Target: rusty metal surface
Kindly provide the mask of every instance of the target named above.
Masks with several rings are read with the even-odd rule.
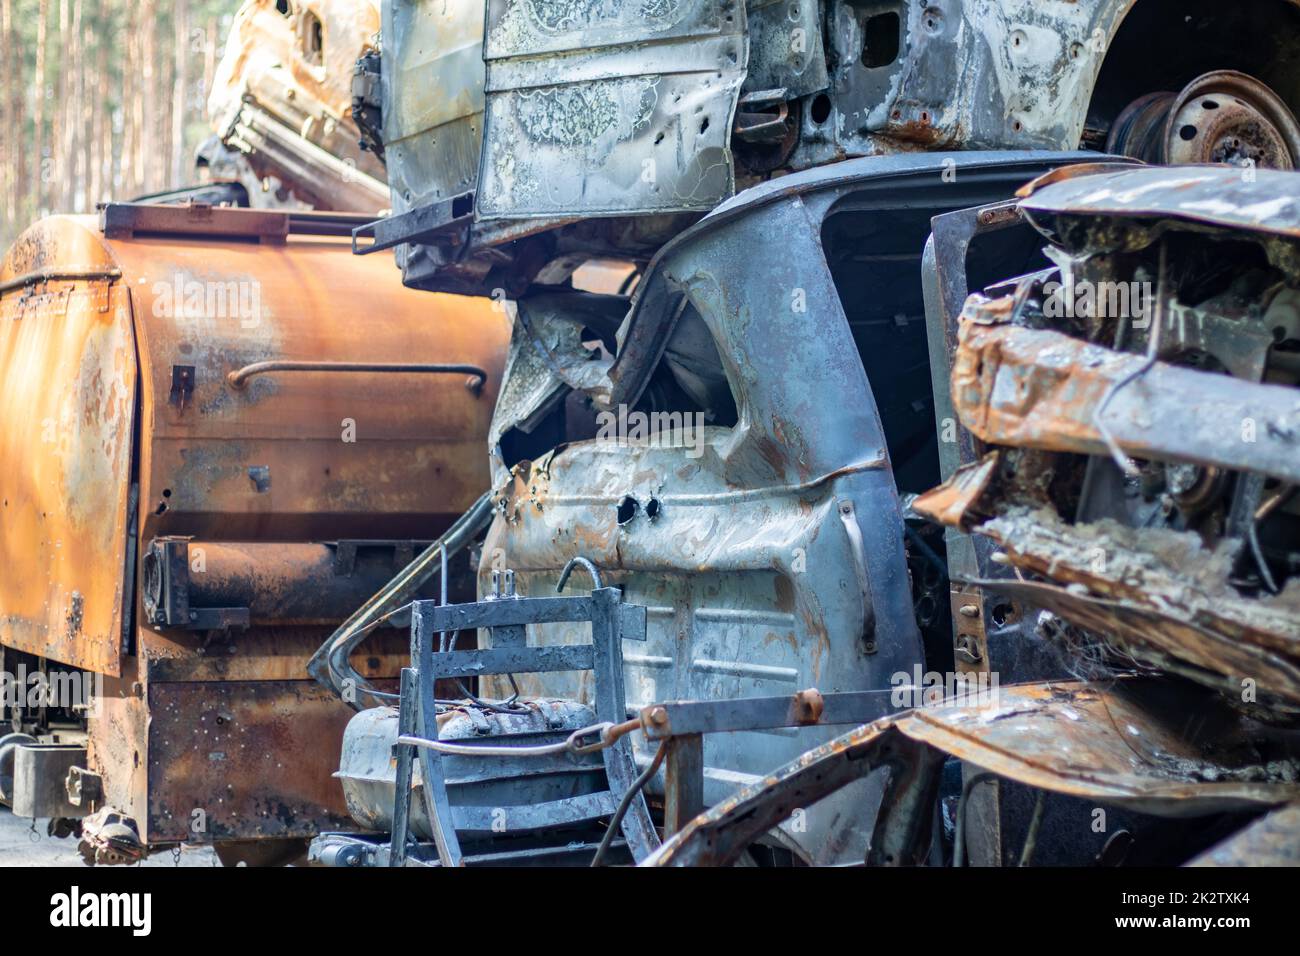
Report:
[[[1257,78],[1232,70],[1217,70],[1192,79],[1180,92],[1166,91],[1150,92],[1133,101],[1115,120],[1107,139],[1107,151],[1136,156],[1161,165],[1197,163],[1228,163],[1269,168],[1292,169],[1300,158],[1300,127],[1283,99]]]
[[[1300,339],[1300,312],[1295,308],[1296,244],[1295,173],[1214,168],[1090,168],[1044,178],[1022,192],[1021,213],[1054,244],[1055,269],[1021,278],[966,302],[952,364],[952,399],[957,416],[982,444],[975,459],[913,504],[917,512],[991,543],[1018,580],[973,582],[1051,613],[1039,631],[1081,643],[1106,667],[1138,663],[1207,684],[1262,718],[1293,720],[1300,705],[1300,589],[1291,578],[1291,491],[1297,480],[1296,425],[1300,417],[1294,342]],[[1075,289],[1094,292],[1093,304],[1075,313]],[[1146,296],[1144,303],[1109,297],[1114,290]]]
[[[389,263],[351,256],[345,241],[291,236],[282,246],[182,238],[109,243],[131,280],[143,373],[141,485],[142,539],[175,532],[223,540],[377,538],[430,538],[477,497],[486,481],[480,444],[490,418],[508,334],[505,318],[489,302],[419,295],[394,283]],[[254,362],[273,360],[328,361],[342,356],[362,363],[422,360],[470,364],[488,370],[488,383],[477,396],[465,388],[463,376],[334,372],[267,373],[234,390],[226,376]],[[178,292],[195,290],[229,290],[225,314],[177,308]],[[193,368],[193,389],[182,402],[173,395],[174,366]]]
[[[142,836],[147,842],[208,842],[234,838],[253,839],[311,836],[320,830],[350,825],[341,787],[333,777],[345,727],[353,711],[313,681],[256,681],[208,683],[155,683],[149,688],[148,769],[148,816]]]
[[[0,556],[5,572],[0,578],[0,640],[7,646],[103,673],[117,674],[123,640],[122,615],[137,370],[130,301],[125,281],[108,278],[59,279],[9,288],[0,300]],[[42,270],[111,273],[119,266],[86,221],[56,216],[29,229],[9,251],[0,270],[0,284]]]
[[[1231,697],[1294,714],[1300,709],[1300,601],[1295,587],[1278,596],[1244,597],[1228,584],[1229,549],[1208,550],[1193,533],[1135,531],[1112,521],[1070,526],[1046,509],[1011,508],[976,527],[1003,548],[1011,564],[1061,584],[1028,581],[980,582],[986,586],[1050,610],[1087,631],[1118,641],[1133,658],[1217,687]]]
[[[1071,238],[1070,226],[1095,217],[1121,217],[1134,223],[1144,220],[1180,221],[1220,228],[1239,229],[1293,239],[1300,238],[1300,200],[1293,191],[1294,177],[1285,172],[1267,169],[1251,170],[1246,176],[1241,169],[1222,166],[1181,166],[1173,168],[1140,167],[1111,172],[1105,170],[1043,185],[1021,201],[1020,208],[1036,226],[1068,244]]]
[[[389,205],[384,167],[374,155],[357,148],[359,132],[352,120],[351,85],[354,66],[360,55],[375,48],[380,26],[379,0],[297,0],[282,14],[275,0],[247,0],[236,14],[214,80],[207,108],[216,132],[226,146],[245,159],[255,174],[247,187],[252,205],[282,204],[255,181],[270,176],[299,200],[321,209],[353,209],[372,213]]]
[[[398,572],[405,563],[392,548],[381,549],[366,542],[321,543],[256,541],[232,542],[189,540],[186,564],[193,569],[189,576],[189,602],[194,607],[248,608],[252,626],[273,625],[280,627],[324,626],[340,623]],[[407,542],[406,554],[414,552],[414,542]]]
[[[894,792],[906,794],[912,781],[922,780],[938,754],[948,754],[1004,777],[1042,789],[1163,816],[1192,817],[1233,809],[1263,809],[1293,802],[1300,794],[1300,739],[1255,724],[1210,701],[1189,713],[1186,698],[1168,694],[1155,683],[1132,681],[1110,686],[1072,681],[999,687],[995,702],[925,707],[873,721],[800,756],[707,810],[661,846],[643,866],[726,865],[735,861],[747,845],[773,827],[886,764],[905,784]],[[898,847],[915,849],[932,808],[926,800],[900,801],[883,807],[868,862],[887,866],[905,862]]]
[[[433,537],[487,485],[481,449],[500,377],[507,329],[504,316],[483,301],[419,296],[391,281],[387,264],[353,258],[342,240],[295,237],[273,246],[197,237],[103,240],[92,219],[59,218],[35,226],[9,253],[3,280],[54,266],[101,264],[124,275],[117,283],[62,280],[5,294],[6,480],[4,535],[7,562],[5,612],[16,631],[5,643],[40,655],[114,674],[123,638],[121,624],[137,351],[143,375],[140,464],[141,534],[181,533],[219,539]],[[475,395],[456,376],[270,373],[235,391],[226,374],[255,361],[273,359],[328,360],[341,355],[378,362],[423,357],[468,363],[489,370],[487,387]]]
[[[1105,424],[1118,446],[1131,456],[1144,459],[1174,460],[1250,471],[1300,483],[1300,453],[1294,429],[1300,418],[1300,396],[1294,388],[1246,381],[1159,362],[1136,378],[1147,362],[1142,355],[1116,351],[1063,333],[1004,324],[1009,298],[986,304],[974,298],[967,308],[952,372],[952,401],[964,425],[986,443],[1095,455],[1110,454],[1097,420],[1097,409],[1112,390],[1116,391],[1106,407]],[[1196,336],[1196,316],[1169,315],[1164,322],[1173,349],[1182,327],[1187,338]],[[1225,437],[1242,433],[1243,422],[1259,423],[1252,441],[1225,441]]]
[[[570,379],[600,406],[634,405],[655,371],[676,373],[719,424],[703,426],[698,457],[681,442],[575,441],[496,473],[498,516],[484,544],[480,589],[495,561],[517,570],[520,592],[536,595],[553,588],[567,559],[584,554],[623,588],[627,600],[649,607],[647,643],[624,648],[629,707],[667,699],[715,699],[787,694],[814,684],[828,693],[885,686],[891,674],[910,670],[921,654],[902,542],[902,517],[879,411],[822,245],[823,224],[836,210],[867,223],[884,208],[925,225],[934,211],[1008,194],[1051,162],[1009,154],[962,157],[883,157],[784,178],[731,202],[665,248],[639,286],[633,310],[620,331],[614,375],[601,360],[578,362],[557,314],[516,332],[515,357],[527,358],[538,340],[560,359],[511,366],[537,378],[504,384],[494,437],[539,412]],[[715,735],[704,742],[705,800],[712,802],[830,736],[823,727],[784,732]],[[866,783],[808,815],[806,831],[788,836],[797,853],[822,862],[854,856],[866,846],[874,783]],[[582,683],[557,677],[525,691],[581,698]],[[578,629],[532,627],[530,642],[585,641]],[[947,161],[968,165],[952,188],[937,175]],[[796,286],[807,295],[807,313],[786,307]],[[816,349],[772,348],[772,342],[817,342]],[[520,313],[530,322],[539,315],[525,298]],[[735,396],[734,427],[722,416]]]
[[[999,687],[993,707],[947,706],[915,709],[899,721],[903,732],[962,760],[1032,786],[1163,816],[1199,816],[1224,810],[1274,806],[1300,798],[1300,739],[1292,732],[1280,732],[1249,721],[1205,695],[1199,700],[1153,682],[1117,682],[1113,684],[1070,682]]]
[[[481,494],[489,479],[482,446],[501,375],[509,324],[491,302],[418,294],[401,288],[389,263],[353,257],[346,239],[297,232],[265,221],[265,213],[223,209],[214,236],[188,220],[180,234],[102,236],[93,217],[55,218],[32,228],[12,249],[4,273],[4,448],[5,516],[0,534],[8,567],[0,596],[6,615],[27,615],[41,627],[32,640],[6,626],[5,645],[110,674],[102,709],[89,720],[89,763],[104,779],[106,803],[139,822],[152,842],[180,839],[201,790],[218,820],[212,835],[244,839],[311,833],[346,820],[332,772],[348,709],[306,679],[307,658],[329,630]],[[248,629],[210,632],[148,626],[137,602],[130,629],[123,627],[123,604],[148,542],[161,534],[188,537],[190,589],[196,608],[246,607]],[[353,664],[365,678],[387,687],[405,653],[405,635],[392,629],[376,635]],[[211,761],[211,712],[241,714],[249,728],[228,781]],[[488,378],[480,389],[466,388],[466,375],[360,372],[363,366],[414,362],[482,367]],[[353,366],[266,371],[234,389],[228,375],[259,361],[335,362],[344,357]],[[126,504],[138,486],[144,504],[135,520]],[[33,402],[47,402],[49,410],[33,418]]]

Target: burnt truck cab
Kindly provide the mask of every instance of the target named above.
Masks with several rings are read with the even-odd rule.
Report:
[[[335,214],[124,204],[105,207],[102,218],[56,216],[33,225],[9,250],[0,273],[0,548],[6,569],[0,584],[0,652],[6,674],[31,678],[5,696],[0,788],[17,813],[56,820],[60,833],[80,832],[90,861],[126,863],[160,847],[203,842],[246,859],[270,859],[347,815],[332,771],[349,708],[310,680],[305,662],[322,639],[476,499],[488,476],[480,450],[500,378],[509,326],[490,302],[416,295],[389,280],[390,265],[351,256],[345,236],[356,220]],[[355,665],[376,682],[396,677],[404,636],[392,629]],[[86,687],[82,700],[36,700],[29,693],[38,680]]]

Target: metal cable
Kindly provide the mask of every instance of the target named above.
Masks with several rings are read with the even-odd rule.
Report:
[[[651,763],[633,782],[622,798],[593,857],[590,865],[594,868],[603,865],[603,860],[616,834],[621,828],[621,824],[632,802],[658,770],[666,755],[669,741],[666,739],[661,742]]]
[[[407,735],[398,736],[396,743],[423,748],[454,756],[536,757],[567,753],[584,754],[606,749],[628,733],[641,727],[639,718],[616,724],[609,722],[601,722],[574,731],[563,741],[550,744],[509,746],[464,744]],[[583,739],[598,735],[598,739],[592,743],[583,743]]]
[[[1019,861],[1019,867],[1025,867],[1030,864],[1036,847],[1038,835],[1044,813],[1046,791],[1040,791],[1037,798]]]
[[[1156,364],[1161,343],[1164,315],[1163,305],[1166,286],[1167,243],[1162,241],[1159,252],[1156,301],[1155,306],[1156,318],[1148,339],[1147,357],[1142,364],[1108,389],[1093,414],[1093,423],[1107,447],[1111,456],[1123,474],[1131,478],[1138,474],[1138,470],[1130,457],[1123,451],[1103,420],[1104,413],[1115,396],[1132,382],[1143,376]]]

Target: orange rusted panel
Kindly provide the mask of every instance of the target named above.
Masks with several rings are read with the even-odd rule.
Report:
[[[311,836],[322,829],[350,827],[341,787],[334,778],[344,727],[354,713],[331,693],[310,680],[152,684],[150,692],[148,817],[144,838],[151,843],[178,841],[198,842]]]
[[[389,261],[351,256],[346,240],[292,236],[283,245],[189,238],[109,240],[131,283],[142,371],[141,539],[174,533],[232,540],[432,537],[471,504],[489,483],[483,444],[493,408],[509,333],[507,318],[488,301],[425,294],[403,288]],[[237,389],[228,382],[229,373],[266,360],[447,363],[477,365],[488,373],[482,390],[469,389],[465,374],[283,371],[257,375]],[[192,392],[172,386],[192,375]]]
[[[342,539],[432,539],[474,501],[490,483],[484,444],[499,385],[509,331],[507,316],[491,302],[405,290],[387,258],[352,256],[346,239],[292,235],[277,244],[199,235],[105,239],[89,217],[55,217],[29,229],[10,252],[0,282],[44,269],[78,276],[5,291],[0,339],[0,487],[5,488],[0,553],[8,569],[0,586],[0,641],[22,650],[116,676],[119,672],[129,496],[132,484],[132,433],[136,426],[140,546],[157,534],[177,534],[221,541],[334,541]],[[463,373],[271,370],[233,387],[230,373],[267,361],[468,364],[487,373],[479,388]],[[132,421],[139,390],[139,423]]]
[[[100,672],[118,674],[123,640],[122,613],[137,367],[129,301],[110,255],[85,223],[60,216],[35,225],[9,250],[0,272],[0,450],[0,643],[23,651]]]

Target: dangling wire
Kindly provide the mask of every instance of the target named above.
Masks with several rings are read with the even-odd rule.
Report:
[[[591,861],[591,868],[603,865],[604,858],[616,834],[621,828],[622,822],[632,802],[658,770],[667,753],[668,740],[664,740],[660,745],[650,765],[637,777],[624,795]]]
[[[1137,476],[1139,472],[1135,464],[1121,448],[1104,421],[1104,414],[1111,401],[1123,388],[1144,375],[1156,364],[1161,343],[1164,320],[1163,306],[1166,287],[1167,243],[1162,239],[1159,253],[1154,325],[1149,333],[1146,359],[1141,365],[1109,388],[1094,412],[1093,423],[1108,449],[1113,459],[1125,475],[1131,478]]]

